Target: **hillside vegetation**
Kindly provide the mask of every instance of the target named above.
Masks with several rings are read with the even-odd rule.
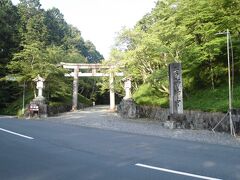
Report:
[[[22,109],[23,85],[26,84],[25,93],[25,104],[29,103],[30,100],[36,96],[35,87],[33,80],[38,74],[42,77],[46,79],[45,84],[44,96],[46,97],[49,104],[68,103],[68,100],[72,93],[72,79],[63,77],[66,71],[58,65],[60,62],[85,63],[96,63],[101,61],[103,57],[96,49],[92,42],[84,40],[79,30],[66,22],[63,15],[57,8],[54,8],[46,10],[42,8],[39,0],[20,0],[20,3],[16,6],[12,4],[11,0],[1,0],[0,3],[0,113],[15,114]],[[94,78],[87,78],[79,81],[79,93],[89,99],[93,97],[96,92],[95,89],[96,84]],[[86,102],[82,97],[78,100]]]
[[[151,12],[138,21],[134,28],[131,29],[123,28],[116,39],[115,47],[112,49],[110,62],[125,66],[124,73],[133,79],[133,97],[137,103],[142,104],[160,105],[166,107],[168,103],[168,64],[175,62],[182,62],[183,72],[184,100],[184,107],[188,109],[197,109],[207,111],[226,111],[228,108],[228,83],[227,40],[226,31],[229,30],[230,34],[230,55],[233,51],[234,56],[230,56],[232,64],[231,70],[234,75],[234,85],[235,89],[234,98],[234,108],[240,108],[239,78],[240,72],[240,0],[159,0]]]

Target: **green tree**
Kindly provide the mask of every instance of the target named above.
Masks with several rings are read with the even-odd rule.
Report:
[[[182,62],[183,66],[184,80],[184,86],[185,90],[190,89],[197,89],[206,87],[210,87],[214,88],[225,82],[224,78],[227,74],[226,49],[226,36],[216,36],[216,32],[223,32],[229,29],[231,33],[233,41],[233,46],[235,54],[239,54],[239,41],[235,40],[239,37],[239,22],[240,12],[238,11],[240,4],[240,0],[223,0],[219,1],[215,0],[195,0],[191,1],[183,0],[168,0],[164,1],[158,1],[151,13],[145,15],[136,25],[133,29],[126,29],[119,33],[114,50],[113,51],[115,55],[117,50],[121,56],[117,61],[121,61],[126,67],[126,74],[132,77],[137,85],[136,91],[142,86],[146,87],[145,84],[149,84],[156,91],[151,91],[151,93],[166,95],[168,92],[168,86],[167,67],[170,62]],[[239,56],[237,55],[234,60],[235,62],[235,67],[239,65]],[[235,68],[235,74],[239,74],[239,68]],[[150,88],[141,88],[147,91]],[[113,54],[112,59],[117,58]]]
[[[54,8],[47,10],[44,14],[45,18],[44,18],[48,33],[47,34],[47,44],[49,45],[53,45],[60,46],[63,44],[68,33],[68,25],[64,19],[64,17],[59,10],[60,9]]]
[[[9,72],[8,73],[7,65],[10,61],[12,57],[13,53],[17,51],[20,40],[18,31],[19,25],[19,17],[17,13],[17,9],[12,3],[10,0],[2,0],[0,4],[0,58],[0,109],[2,109],[6,107],[7,103],[15,99],[15,96],[9,96],[9,92],[12,92],[13,94],[17,94],[18,88],[14,82],[8,81],[4,78]]]
[[[46,11],[42,8],[39,0],[20,0],[20,3],[16,6],[13,5],[10,0],[2,0],[0,4],[0,38],[1,36],[0,47],[0,109],[7,107],[8,111],[5,112],[12,112],[18,108],[20,108],[19,102],[22,101],[22,88],[19,86],[24,83],[27,84],[26,93],[28,97],[27,100],[32,99],[35,91],[35,84],[31,81],[39,74],[46,79],[46,84],[45,95],[50,102],[62,102],[69,101],[72,91],[71,79],[64,78],[64,74],[68,72],[59,66],[59,62],[86,63],[95,63],[99,62],[104,58],[96,49],[93,43],[84,40],[79,30],[66,22],[62,14],[57,8],[53,8]],[[80,82],[80,86],[83,87],[82,93],[86,96],[93,97],[96,89],[95,85],[96,81],[90,78]],[[14,108],[9,108],[5,105],[14,103],[18,105],[10,105]]]
[[[21,19],[20,23],[21,25],[20,31],[22,36],[22,43],[25,44],[30,44],[36,41],[43,42],[41,43],[46,42],[47,32],[47,28],[45,24],[44,10],[41,7],[39,0],[20,0],[20,2],[18,5],[18,11],[20,15]]]

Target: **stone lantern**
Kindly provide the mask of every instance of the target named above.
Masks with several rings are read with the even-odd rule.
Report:
[[[39,73],[38,76],[34,79],[33,80],[35,83],[36,81],[36,87],[38,90],[38,94],[37,98],[44,98],[42,94],[43,94],[44,85],[43,81],[44,83],[45,79],[41,77],[40,77]]]
[[[138,110],[136,104],[132,98],[131,91],[131,78],[127,77],[125,78],[122,79],[122,80],[124,83],[125,95],[123,99],[118,106],[118,109],[117,109],[121,116],[125,118],[134,118],[138,117]]]
[[[125,78],[121,80],[124,82],[125,96],[123,99],[125,100],[130,99],[131,99],[131,78]]]
[[[38,76],[32,80],[35,82],[36,82],[36,88],[38,89],[38,93],[37,97],[32,100],[29,105],[28,112],[29,110],[29,115],[30,117],[34,117],[36,116],[41,118],[42,117],[47,117],[47,105],[43,96],[44,83],[45,79],[43,78],[38,74]]]

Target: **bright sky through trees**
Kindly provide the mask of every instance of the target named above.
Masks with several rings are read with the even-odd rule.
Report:
[[[93,42],[97,49],[102,54],[107,58],[110,51],[111,45],[113,45],[116,34],[123,26],[129,27],[133,27],[138,20],[139,20],[155,6],[155,0],[66,0],[68,1],[60,0],[39,0],[45,10],[54,7],[58,8],[64,15],[66,21],[76,27],[81,31],[82,35],[85,40],[89,40]],[[19,0],[12,0],[15,5]]]

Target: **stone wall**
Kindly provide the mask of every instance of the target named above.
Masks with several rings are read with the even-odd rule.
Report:
[[[61,113],[70,111],[72,107],[72,105],[61,105],[57,106],[48,106],[48,115],[51,116]]]
[[[174,128],[197,129],[205,129],[212,130],[217,123],[226,115],[225,113],[217,112],[205,112],[189,110],[184,110],[184,113],[180,115],[170,115],[169,113],[169,109],[153,106],[149,106],[137,105],[131,100],[124,101],[124,100],[119,104],[118,108],[118,112],[122,117],[127,118],[148,118],[152,119],[157,120],[163,123],[163,125],[169,128]],[[228,115],[225,120],[216,128],[216,131],[223,131],[228,132],[230,128],[229,124]],[[240,112],[238,111],[233,111],[233,115],[232,117],[237,131],[239,132],[239,128]]]
[[[72,104],[63,104],[65,105],[52,106],[48,106],[48,115],[51,116],[61,113],[68,112],[72,110]],[[89,107],[89,106],[82,103],[78,103],[78,109],[83,109],[87,107]]]

